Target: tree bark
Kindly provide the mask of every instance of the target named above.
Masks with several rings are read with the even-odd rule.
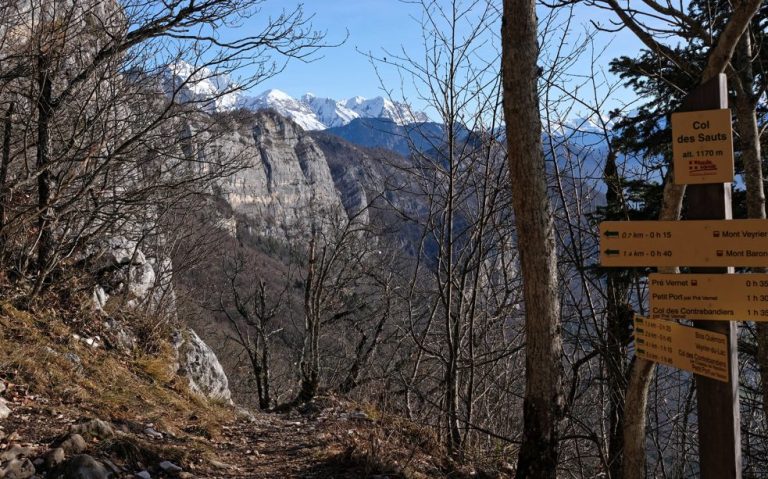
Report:
[[[751,33],[748,29],[739,41],[734,54],[734,70],[731,74],[737,93],[733,101],[736,121],[735,129],[738,134],[741,147],[740,155],[744,169],[744,179],[746,186],[747,217],[753,219],[766,219],[765,196],[762,167],[761,142],[756,112],[757,100],[752,93],[755,78],[753,66],[753,51],[751,41]],[[757,353],[757,361],[763,386],[763,414],[768,418],[768,381],[768,324],[759,321],[756,325],[758,346]],[[752,268],[753,272],[764,273],[768,272],[768,268]]]
[[[610,269],[606,272],[606,350],[604,357],[607,381],[609,409],[608,426],[608,465],[611,479],[617,479],[623,477],[624,425],[624,407],[628,368],[627,347],[631,333],[632,311],[628,304],[631,282],[627,271]],[[610,151],[607,157],[604,172],[604,180],[606,184],[606,219],[617,220],[626,219],[621,179],[618,174],[615,152]]]
[[[5,231],[3,231],[7,222],[7,210],[6,203],[8,200],[8,193],[6,190],[6,186],[8,175],[8,171],[10,164],[10,158],[12,127],[12,119],[15,107],[15,103],[11,103],[7,109],[4,121],[2,149],[2,159],[0,163],[0,247],[5,247]]]
[[[558,296],[557,261],[553,220],[547,192],[545,163],[542,150],[541,127],[537,84],[538,68],[537,20],[534,0],[505,0],[502,22],[502,53],[503,105],[506,124],[508,162],[511,176],[513,206],[517,231],[525,307],[526,349],[526,384],[523,417],[523,436],[517,464],[516,478],[556,478],[558,459],[558,426],[563,410],[561,353],[562,349],[559,324],[560,308]]]
[[[55,179],[49,163],[50,125],[53,115],[52,82],[48,71],[47,60],[41,56],[38,62],[38,80],[39,96],[37,106],[37,122],[36,167],[38,171],[38,216],[39,242],[37,252],[37,265],[39,276],[32,296],[39,292],[46,275],[46,271],[50,265],[54,252],[54,239],[52,222],[55,218],[55,212],[52,206],[53,195],[55,190]]]
[[[300,364],[301,386],[296,402],[306,402],[312,400],[316,395],[319,382],[319,360],[318,351],[319,319],[316,314],[315,303],[313,298],[316,279],[316,234],[314,229],[310,241],[307,275],[305,287],[304,310],[305,319],[304,344]]]

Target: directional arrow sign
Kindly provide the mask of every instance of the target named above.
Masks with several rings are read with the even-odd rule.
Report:
[[[601,238],[600,261],[603,266],[684,266],[707,267],[744,266],[768,266],[768,220],[748,220],[655,221],[607,221],[600,224]]]
[[[725,382],[728,382],[728,355],[726,335],[701,329],[682,325],[672,321],[647,318],[636,315],[634,319],[635,329],[635,351],[637,356],[647,360],[667,365]]]
[[[674,319],[707,320],[768,321],[768,274],[742,274],[728,275],[706,274],[649,274],[651,316],[655,318]]]

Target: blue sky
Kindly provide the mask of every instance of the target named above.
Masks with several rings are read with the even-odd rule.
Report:
[[[384,50],[399,51],[403,48],[416,55],[421,51],[421,31],[417,20],[420,16],[420,8],[416,5],[394,0],[308,0],[303,3],[306,14],[313,15],[313,26],[318,30],[326,31],[330,43],[342,40],[348,34],[346,42],[340,46],[322,50],[312,62],[291,61],[281,74],[253,88],[252,94],[272,88],[280,89],[295,97],[311,92],[318,96],[340,99],[358,95],[370,98],[383,94],[381,83],[371,63],[360,51],[383,55]],[[606,69],[610,58],[623,54],[633,55],[640,45],[629,33],[601,34],[595,45],[611,46],[596,63]],[[299,3],[292,0],[266,0],[259,15],[235,30],[226,32],[227,35],[237,35],[242,28],[246,34],[252,25],[257,25],[268,16],[277,16],[284,9],[293,9]],[[587,29],[591,19],[605,23],[609,17],[600,12],[582,9],[572,27],[574,39]],[[379,71],[387,88],[399,90],[401,83],[397,74],[392,68],[381,68]],[[573,66],[573,73],[586,75],[593,63],[587,56]],[[630,96],[626,91],[619,91],[611,105],[628,100]],[[413,99],[414,93],[406,83],[405,96]],[[494,55],[494,48],[488,47],[484,50],[485,56]]]
[[[341,98],[358,95],[368,97],[381,95],[380,83],[371,64],[360,51],[378,53],[385,49],[398,49],[403,45],[417,45],[419,41],[419,28],[409,15],[418,13],[418,9],[395,0],[311,0],[304,3],[305,14],[314,16],[312,22],[315,29],[327,32],[328,42],[334,43],[347,38],[343,45],[321,50],[312,62],[291,61],[283,73],[255,88],[259,92],[271,88],[280,89],[296,97],[308,92],[324,97]],[[283,8],[290,9],[298,3],[288,0],[268,0],[263,6],[261,14],[277,16]]]

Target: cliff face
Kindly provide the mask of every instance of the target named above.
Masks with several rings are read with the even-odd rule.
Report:
[[[241,162],[241,169],[221,181],[219,194],[235,211],[253,220],[256,235],[290,240],[305,231],[314,217],[323,214],[333,214],[345,211],[342,195],[337,189],[326,158],[316,142],[293,122],[273,112],[262,111],[225,125],[215,139],[208,138],[209,145],[205,147],[206,154],[222,154]],[[360,192],[349,192],[354,195]]]

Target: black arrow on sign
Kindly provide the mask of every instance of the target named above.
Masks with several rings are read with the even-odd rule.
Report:
[[[607,249],[606,248],[605,253],[608,256],[612,256],[617,255],[621,252],[619,250]]]
[[[617,237],[619,236],[619,232],[617,231],[605,231],[604,236],[607,237]]]

